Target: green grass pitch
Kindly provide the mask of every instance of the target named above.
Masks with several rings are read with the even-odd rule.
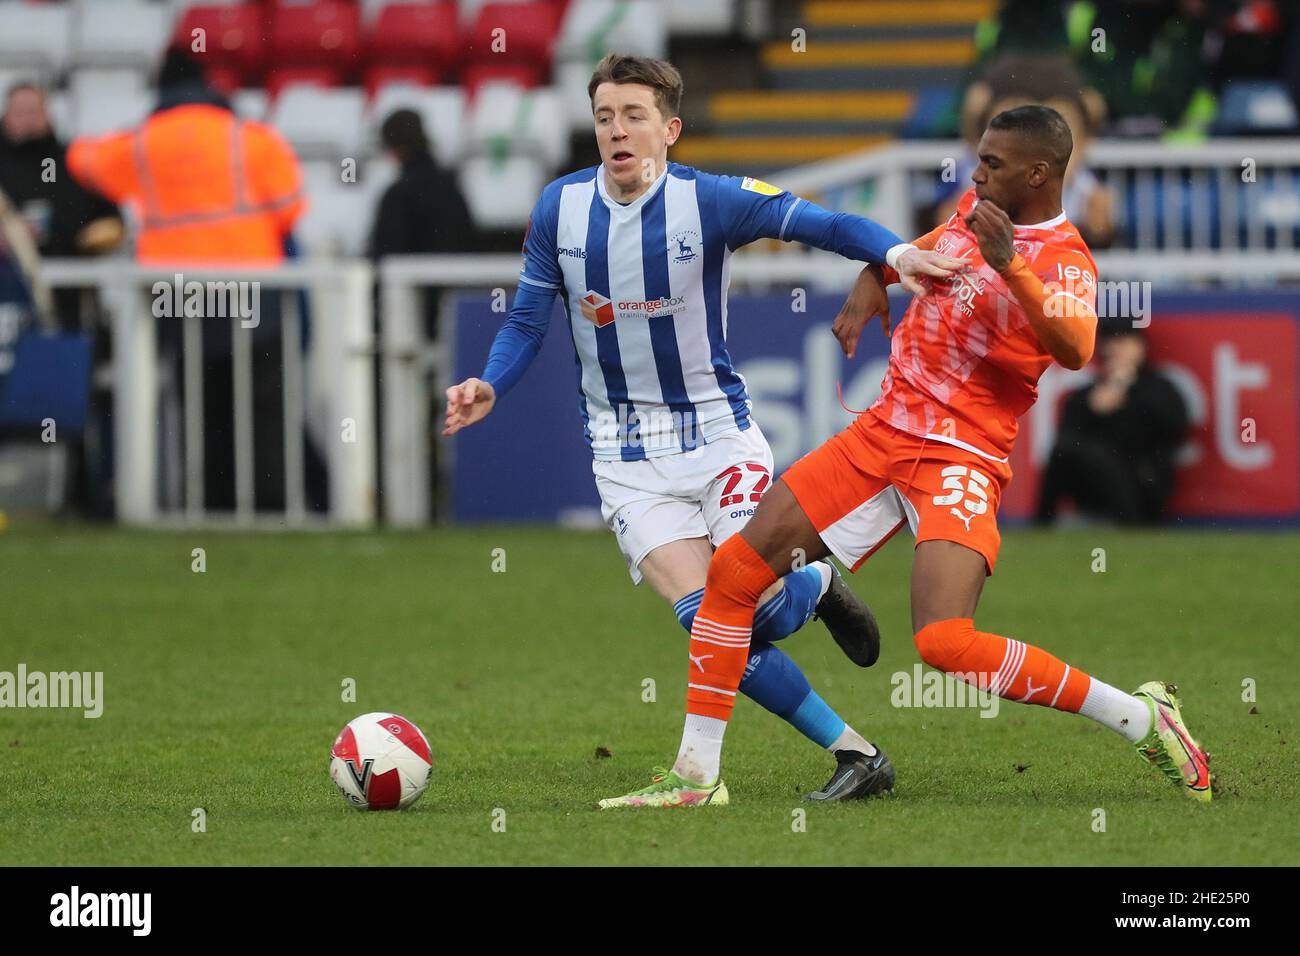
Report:
[[[1209,807],[1194,805],[1137,758],[1127,744],[1083,718],[1008,703],[989,720],[974,709],[909,709],[890,706],[891,675],[916,663],[908,618],[909,541],[900,535],[852,579],[880,617],[885,643],[881,660],[869,671],[851,666],[817,622],[783,642],[827,700],[892,756],[899,780],[892,799],[825,807],[800,802],[831,771],[830,757],[748,701],[739,702],[723,761],[733,805],[680,812],[596,812],[594,800],[644,785],[653,765],[671,762],[679,739],[686,672],[685,639],[667,606],[631,584],[608,534],[505,527],[440,530],[420,534],[252,535],[70,529],[12,530],[0,537],[0,669],[104,671],[104,714],[93,720],[71,710],[0,709],[0,864],[958,864],[1295,864],[1300,862],[1297,763],[1300,668],[1296,668],[1300,535],[1238,532],[1123,533],[1104,529],[1009,533],[977,618],[982,627],[1041,645],[1073,664],[1127,689],[1154,677],[1179,683],[1190,728],[1214,756],[1219,798]],[[435,751],[434,779],[423,799],[408,813],[361,814],[347,807],[327,777],[328,746],[346,720],[373,709],[399,712],[423,727]],[[206,572],[190,570],[195,547],[206,549]],[[341,700],[344,678],[356,680],[356,702]],[[192,830],[193,809],[206,811],[206,833]],[[495,548],[505,549],[505,573],[492,571]],[[645,678],[656,681],[656,701],[642,701]],[[1242,701],[1247,678],[1255,681],[1256,702]],[[1097,547],[1105,550],[1105,572],[1093,572]]]

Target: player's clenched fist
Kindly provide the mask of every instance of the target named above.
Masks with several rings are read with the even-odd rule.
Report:
[[[464,428],[477,422],[488,415],[494,406],[496,398],[495,391],[489,383],[477,378],[470,378],[446,389],[447,402],[446,419],[443,435],[449,436]]]
[[[966,223],[976,238],[985,261],[998,272],[1005,271],[1014,255],[1014,227],[1006,213],[989,199],[978,200],[966,218]]]

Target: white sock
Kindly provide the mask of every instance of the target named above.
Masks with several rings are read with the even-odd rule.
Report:
[[[1100,723],[1123,736],[1131,742],[1136,743],[1145,737],[1151,729],[1151,715],[1147,704],[1143,700],[1124,692],[1093,677],[1087,694],[1079,710],[1080,714]]]
[[[720,762],[723,739],[728,721],[687,713],[681,743],[673,771],[680,777],[705,785],[711,785],[717,781],[720,774]]]
[[[842,750],[856,751],[868,756],[873,756],[876,752],[876,748],[850,726],[846,724],[843,731],[827,749],[832,753]]]
[[[826,593],[829,588],[832,578],[833,570],[829,564],[825,561],[815,561],[810,566],[817,568],[821,575],[822,581],[818,597],[819,601]]]

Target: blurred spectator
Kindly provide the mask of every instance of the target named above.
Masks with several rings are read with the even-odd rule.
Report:
[[[69,478],[82,474],[84,409],[83,400],[88,389],[89,343],[84,336],[49,336],[53,322],[50,291],[41,278],[39,255],[29,223],[0,188],[0,515],[10,508],[59,511],[68,503]],[[59,409],[57,443],[40,440],[53,412],[52,404]],[[67,361],[70,351],[77,359]]]
[[[371,255],[376,258],[394,254],[442,253],[473,251],[474,225],[454,173],[440,167],[434,158],[419,114],[409,109],[400,109],[387,116],[381,128],[381,142],[384,149],[400,166],[399,178],[385,191],[377,209],[370,245]]]
[[[1005,55],[1025,53],[1046,54],[1066,51],[1068,42],[1067,21],[1066,16],[1068,5],[1057,0],[1002,0],[997,11],[977,24],[975,39],[976,54],[980,63],[985,63]]]
[[[67,172],[65,146],[58,140],[50,120],[44,90],[32,82],[19,82],[9,89],[0,123],[0,186],[26,222],[41,256],[64,257],[101,254],[112,250],[122,242],[124,230],[118,207],[97,193],[85,189]],[[62,288],[54,293],[55,311],[64,328],[80,327],[80,291]]]
[[[182,50],[169,50],[158,76],[159,100],[155,111],[139,128],[76,140],[68,150],[68,167],[85,184],[118,202],[130,202],[141,214],[136,253],[140,262],[176,263],[228,262],[275,263],[282,259],[285,238],[304,209],[298,160],[289,146],[269,125],[236,118],[226,100],[205,84],[201,67]]]
[[[370,242],[370,255],[377,260],[389,255],[404,254],[474,252],[479,248],[472,218],[453,171],[440,168],[432,154],[420,115],[410,109],[398,109],[388,116],[381,126],[380,138],[383,149],[401,166],[398,179],[387,188],[378,205]],[[437,338],[438,318],[442,289],[431,287],[420,290],[425,333],[431,339]],[[427,450],[432,462],[429,474],[438,475],[436,460],[438,447],[435,432],[428,435]],[[437,403],[432,404],[430,420],[436,420]],[[434,387],[430,395],[440,395],[440,387]],[[437,489],[431,488],[436,509]]]
[[[1044,474],[1037,513],[1039,523],[1051,523],[1062,499],[1069,499],[1087,516],[1129,524],[1158,522],[1173,488],[1175,477],[1175,454],[1186,434],[1189,419],[1184,401],[1171,381],[1148,365],[1148,344],[1143,332],[1126,321],[1101,326],[1096,356],[1097,380],[1067,398],[1056,442]]]
[[[970,188],[970,177],[978,162],[974,151],[990,119],[1002,111],[1029,104],[1042,104],[1056,109],[1070,126],[1074,147],[1066,174],[1062,199],[1064,211],[1093,249],[1107,248],[1113,240],[1115,229],[1113,197],[1086,165],[1086,155],[1091,136],[1104,117],[1105,106],[1064,55],[1017,54],[1000,57],[987,66],[981,78],[967,88],[962,109],[962,129],[967,151],[957,162],[952,183],[942,183],[937,198],[934,226],[946,221],[955,210],[960,197]]]
[[[1300,10],[1293,9],[1289,14],[1290,18],[1283,59],[1283,80],[1289,91],[1297,111],[1300,112]]]
[[[48,324],[50,316],[50,299],[48,287],[40,281],[39,255],[27,222],[10,200],[4,189],[0,187],[0,383],[12,367],[13,356],[12,351],[20,335],[41,324]]]
[[[168,267],[230,265],[265,266],[282,262],[293,225],[304,210],[299,162],[292,149],[276,131],[265,124],[237,118],[224,98],[207,85],[201,66],[183,49],[167,52],[158,74],[158,105],[139,128],[76,140],[68,150],[68,166],[79,179],[118,202],[128,203],[138,212],[137,260]],[[260,322],[246,333],[252,335],[254,498],[257,509],[283,509],[285,499],[280,294],[252,285]],[[223,511],[235,507],[232,338],[236,316],[223,300],[218,313],[202,323],[205,490],[205,507]],[[180,322],[162,321],[158,335],[173,370],[180,370]],[[324,507],[322,497],[313,493],[320,464],[308,442],[308,496],[312,507]],[[175,406],[179,371],[174,372],[166,401]]]
[[[1072,5],[1069,20],[1070,44],[1091,85],[1100,91],[1119,132],[1151,135],[1172,127],[1202,135],[1218,109],[1215,97],[1229,80],[1277,78],[1285,66],[1286,16],[1295,17],[1294,3],[1283,4],[1275,0],[1079,0]]]

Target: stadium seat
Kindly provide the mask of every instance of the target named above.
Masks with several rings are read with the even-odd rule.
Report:
[[[316,67],[294,67],[278,68],[268,71],[265,81],[265,87],[272,99],[277,98],[284,89],[294,86],[338,87],[342,82],[344,74],[341,70],[325,66]]]
[[[463,36],[466,66],[508,66],[528,69],[536,75],[538,83],[548,76],[556,37],[558,32],[561,6],[548,2],[525,3],[489,3],[480,8],[472,25]],[[504,41],[504,49],[500,49],[500,41]]]
[[[96,90],[112,89],[139,95],[148,95],[149,79],[143,71],[133,69],[81,68],[72,71],[69,75],[68,88],[75,98],[85,92]]]
[[[100,88],[92,87],[73,94],[71,126],[68,132],[73,136],[100,135],[138,125],[148,114],[153,104],[152,98],[141,90],[135,91],[126,88],[109,86]]]
[[[466,146],[470,153],[478,155],[535,155],[549,168],[554,168],[562,161],[567,150],[567,129],[562,122],[558,97],[552,90],[544,89],[526,92],[514,85],[493,83],[482,87],[470,110]]]
[[[460,184],[476,226],[486,229],[521,229],[526,225],[533,206],[546,183],[548,176],[546,168],[539,160],[529,156],[515,155],[503,159],[486,156],[470,158],[463,163],[460,172]]]
[[[473,24],[482,8],[491,3],[504,4],[518,4],[536,2],[536,0],[457,0],[458,17],[462,27],[467,27]]]
[[[495,64],[489,62],[466,67],[461,76],[461,84],[470,100],[475,99],[483,86],[495,84],[505,84],[527,89],[540,86],[544,79],[544,71],[541,66],[529,64]]]
[[[566,61],[586,59],[590,62],[595,55],[613,51],[662,58],[667,52],[667,28],[662,8],[655,0],[573,0],[564,16],[555,45],[554,53],[557,60]]]
[[[148,90],[145,75],[134,70],[120,69],[77,69],[70,74],[68,90],[73,108],[73,118],[77,133],[101,133],[126,125],[121,119],[134,115],[136,119],[142,117],[152,103],[154,94]],[[95,118],[94,111],[106,108],[110,114],[101,122]],[[128,104],[139,103],[139,109],[128,109]]]
[[[59,91],[47,94],[47,106],[53,128],[62,140],[69,141],[73,138],[71,134],[74,125],[75,109],[71,94]]]
[[[228,67],[219,67],[209,66],[205,72],[206,80],[213,89],[227,96],[232,96],[241,88],[241,84],[245,81],[245,74],[238,70]]]
[[[314,3],[303,5],[280,4],[272,8],[270,15],[270,52],[276,67],[328,67],[338,70],[352,70],[356,68],[361,47],[360,32],[360,8],[352,3],[339,0],[320,0]]]
[[[400,165],[393,159],[387,156],[381,155],[370,160],[364,165],[361,183],[373,206],[377,208],[378,203],[387,187],[400,176]]]
[[[365,253],[373,220],[375,199],[374,190],[362,181],[347,183],[341,181],[338,164],[329,162],[313,161],[303,163],[304,190],[308,200],[308,208],[295,227],[295,236],[306,252],[312,255],[339,256],[357,256]]]
[[[258,121],[265,121],[269,111],[270,98],[266,90],[261,88],[246,88],[235,91],[231,97],[231,102],[236,114],[243,119]]]
[[[593,125],[593,115],[587,90],[594,64],[585,58],[557,63],[555,67],[555,88],[559,97],[563,118],[570,132],[590,132]]]
[[[738,22],[735,8],[737,0],[670,0],[667,26],[668,32],[674,35],[700,37],[729,35]]]
[[[459,59],[461,46],[454,2],[445,1],[434,3],[392,3],[381,8],[366,41],[366,59],[374,67],[420,67],[438,71],[433,83],[452,73]]]
[[[255,3],[234,5],[206,4],[189,7],[177,20],[177,25],[172,37],[172,46],[192,49],[196,31],[202,31],[205,61],[209,66],[209,80],[214,79],[214,73],[219,73],[227,84],[233,75],[235,82],[225,88],[233,88],[261,73],[264,51],[262,10]]]
[[[0,60],[9,68],[39,68],[50,74],[62,73],[69,59],[71,10],[65,5],[45,5],[23,2],[2,2],[0,6]]]
[[[141,0],[79,0],[75,6],[72,61],[77,66],[117,66],[150,67],[157,61],[166,44],[170,24],[166,7]]]
[[[173,13],[175,18],[182,17],[190,9],[194,7],[238,6],[250,3],[257,4],[261,0],[162,0]]]
[[[363,145],[364,93],[358,88],[327,89],[306,85],[286,87],[275,101],[268,120],[295,148],[303,157],[356,158]]]
[[[394,84],[380,89],[370,104],[368,128],[371,142],[378,144],[379,128],[385,118],[395,110],[403,108],[413,109],[421,115],[435,157],[442,166],[455,166],[463,156],[465,140],[465,119],[466,97],[459,87],[420,88],[402,84]]]
[[[431,67],[419,66],[389,66],[376,64],[368,67],[364,71],[362,84],[366,90],[367,96],[373,98],[383,89],[390,86],[430,87],[436,85],[438,77],[437,71]]]

